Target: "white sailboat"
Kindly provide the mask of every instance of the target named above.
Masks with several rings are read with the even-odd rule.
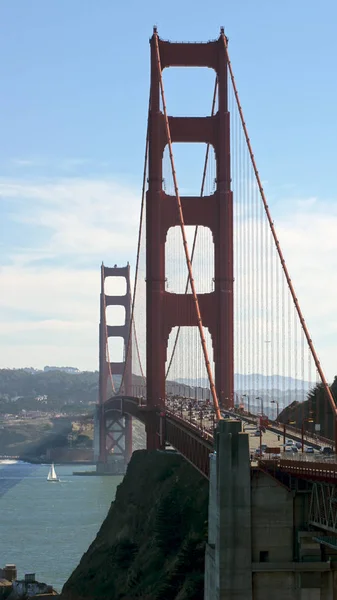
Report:
[[[54,482],[58,482],[60,481],[58,477],[57,476],[54,466],[53,462],[52,464],[49,471],[47,478],[48,481]]]

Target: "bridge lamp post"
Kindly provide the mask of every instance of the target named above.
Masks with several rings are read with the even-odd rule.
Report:
[[[243,393],[242,398],[247,398],[247,410],[250,415],[250,398],[248,394],[244,394]]]
[[[283,444],[285,447],[286,439],[286,425],[295,425],[296,423],[295,421],[291,421],[289,420],[283,423]]]
[[[189,419],[191,423],[192,421],[192,404],[190,400],[189,407]]]
[[[263,398],[261,397],[257,397],[254,399],[262,401],[261,402],[261,412],[263,416],[264,414],[264,409]]]
[[[261,421],[259,426],[260,432],[260,458],[261,460],[262,444],[262,436]],[[261,412],[263,418],[264,412],[263,397],[257,397],[254,399],[262,401],[261,402]]]
[[[200,410],[199,415],[200,423],[200,427],[202,431],[203,428],[203,415],[202,410]]]
[[[276,404],[277,410],[276,418],[276,422],[278,422],[279,410],[279,401],[277,400],[271,400],[272,405],[273,404]]]
[[[314,422],[314,419],[312,418],[307,418],[309,419],[305,419],[302,421],[301,430],[301,436],[302,450],[302,454],[304,451],[304,424],[306,423],[310,423]]]
[[[214,436],[215,422],[215,415],[214,410],[211,414],[212,424],[212,432]]]

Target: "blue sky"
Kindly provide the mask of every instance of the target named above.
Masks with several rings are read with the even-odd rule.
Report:
[[[0,7],[0,76],[3,90],[0,99],[0,194],[1,234],[0,367],[67,363],[84,369],[97,367],[97,328],[100,261],[123,264],[134,257],[144,149],[149,82],[149,38],[155,23],[162,38],[188,41],[214,39],[223,24],[229,38],[231,58],[254,151],[270,200],[270,205],[283,233],[286,256],[309,324],[330,378],[337,372],[334,365],[336,322],[333,296],[336,290],[336,154],[337,122],[335,116],[337,85],[335,74],[337,6],[333,0],[272,2],[268,0],[230,2],[172,1],[168,3],[77,0],[4,0]],[[211,102],[210,72],[174,76],[173,70],[165,76],[169,113],[187,110],[204,114]],[[184,165],[184,188],[193,180],[193,160]],[[314,290],[328,290],[319,314]],[[192,93],[193,107],[182,96],[187,86]],[[314,280],[309,268],[314,260],[319,265]],[[304,240],[294,248],[299,232]]]

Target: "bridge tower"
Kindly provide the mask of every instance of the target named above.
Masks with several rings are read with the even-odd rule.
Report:
[[[99,453],[97,470],[107,472],[124,471],[131,457],[132,451],[132,416],[124,415],[115,410],[109,410],[106,403],[115,392],[119,390],[120,380],[121,384],[120,392],[128,396],[132,395],[132,347],[130,335],[131,321],[131,299],[130,268],[129,264],[124,267],[107,267],[102,264],[101,271],[100,315],[99,336],[99,398],[98,411]],[[105,295],[105,281],[106,277],[123,277],[126,281],[126,295]],[[117,362],[110,362],[108,347],[108,338],[118,337],[123,339],[124,343],[123,361]],[[107,324],[106,311],[107,306],[123,306],[125,310],[125,323],[121,325],[113,325]],[[108,391],[109,380],[112,388]]]
[[[215,367],[215,383],[220,406],[228,409],[233,403],[234,369],[233,346],[233,202],[230,184],[230,116],[228,110],[227,74],[228,68],[223,29],[218,40],[206,43],[172,43],[159,39],[156,28],[150,41],[151,51],[151,83],[149,125],[149,175],[146,202],[146,271],[147,293],[147,405],[153,416],[153,424],[150,418],[147,428],[147,448],[158,448],[159,440],[155,433],[155,408],[165,408],[165,366],[169,333],[174,326],[198,326],[191,294],[175,294],[165,291],[165,242],[169,228],[179,225],[176,197],[164,193],[162,166],[164,149],[167,143],[164,116],[160,108],[160,71],[168,67],[210,67],[216,72],[218,83],[218,110],[213,117],[168,117],[172,142],[195,143],[210,143],[214,149],[216,160],[216,190],[212,195],[200,197],[181,197],[185,225],[209,227],[212,233],[214,245],[214,292],[198,295],[203,324],[209,329],[212,338]],[[158,58],[157,47],[159,47],[160,62]]]

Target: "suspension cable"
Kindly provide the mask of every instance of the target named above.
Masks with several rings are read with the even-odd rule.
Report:
[[[139,350],[134,314],[138,277],[139,271],[140,253],[142,234],[142,229],[144,216],[145,196],[146,180],[148,159],[149,141],[149,120],[151,96],[150,94],[148,106],[147,131],[144,158],[144,162],[142,186],[141,202],[140,217],[138,235],[137,250],[135,274],[134,285],[134,291],[132,297],[132,303],[130,321],[130,326],[128,338],[126,357],[120,388],[121,391],[123,385],[130,346],[132,342],[132,325],[133,323],[135,336],[137,353],[141,374],[145,382],[145,378]]]
[[[208,142],[207,144],[204,163],[200,194],[200,198],[204,196],[204,192],[207,170],[209,157],[210,143]],[[176,335],[173,347],[169,364],[166,373],[166,380],[171,368],[181,329],[179,325]],[[214,89],[211,112],[211,116],[214,116],[216,103],[218,82],[216,77]],[[191,254],[191,263],[193,263],[198,233],[198,225],[196,225],[194,235]],[[185,291],[187,295],[190,278],[188,273]]]
[[[143,377],[144,382],[146,382],[146,378],[144,374],[143,368],[141,360],[139,345],[138,339],[135,322],[136,321],[132,320],[131,323],[133,326],[134,330],[134,334],[136,349],[138,359],[141,373],[142,379]]]
[[[255,160],[243,113],[229,55],[226,35],[222,34],[227,63],[239,113],[242,126],[254,172],[262,200],[267,218],[281,263],[282,267],[292,298],[303,330],[312,355],[329,401],[334,415],[337,417],[337,408],[330,388],[326,379],[316,352],[307,326],[302,313],[286,264],[280,245],[264,191]]]
[[[183,243],[190,284],[194,302],[197,321],[204,357],[206,367],[211,389],[216,417],[219,421],[221,417],[220,409],[208,355],[206,341],[204,335],[202,319],[199,306],[199,303],[194,281],[191,261],[188,246],[185,230],[183,211],[178,187],[174,161],[172,147],[170,129],[166,106],[163,82],[159,47],[158,36],[155,32],[154,36],[156,49],[158,73],[161,96],[162,100],[167,140],[169,151],[171,166],[178,212]]]

